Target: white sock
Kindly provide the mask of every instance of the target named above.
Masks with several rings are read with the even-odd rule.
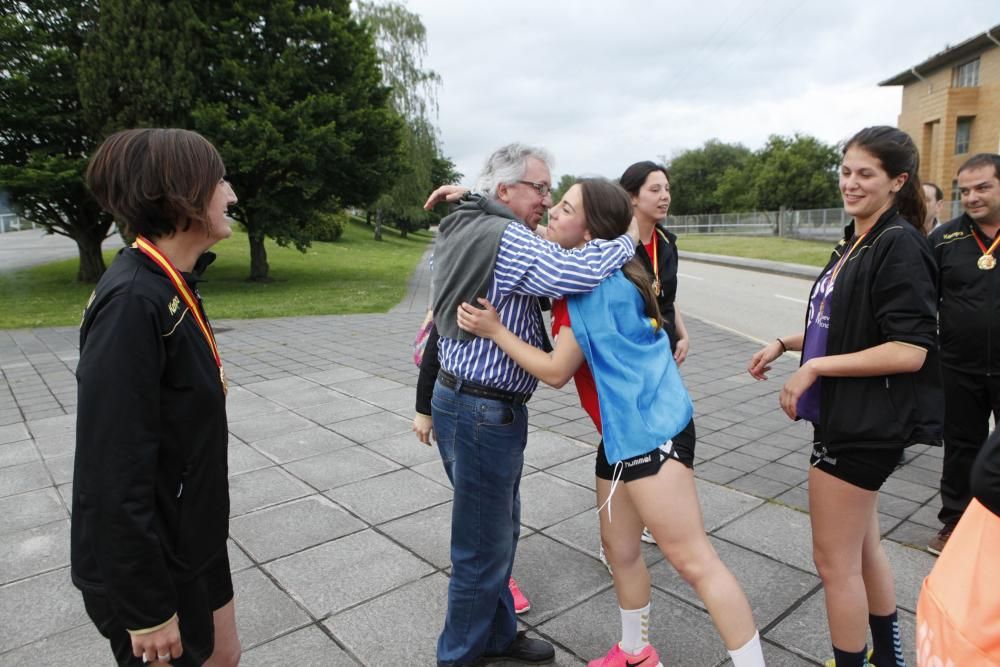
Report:
[[[622,630],[621,648],[628,653],[637,654],[643,650],[648,644],[648,631],[650,606],[648,602],[644,607],[634,610],[620,609]]]
[[[759,632],[755,632],[754,636],[743,646],[735,650],[729,652],[734,667],[765,667]]]

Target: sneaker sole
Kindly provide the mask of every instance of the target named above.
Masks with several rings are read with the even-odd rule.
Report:
[[[941,550],[931,546],[927,546],[926,551],[931,554],[936,556],[940,556],[941,552]]]

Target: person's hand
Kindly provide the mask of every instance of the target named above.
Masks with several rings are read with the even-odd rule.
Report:
[[[463,186],[455,185],[442,185],[432,192],[423,206],[424,210],[429,210],[438,204],[444,202],[454,202],[459,200],[470,189]]]
[[[413,420],[412,429],[419,441],[426,445],[431,446],[432,441],[436,439],[433,429],[432,417],[420,413],[416,413]]]
[[[634,243],[638,246],[641,242],[637,219],[634,215],[633,215],[626,233],[631,237]]]
[[[673,357],[679,367],[684,362],[689,352],[689,338],[685,337],[677,340]]]
[[[169,664],[171,660],[181,657],[183,652],[177,616],[175,615],[166,625],[153,632],[131,636],[133,655],[141,659],[146,663],[155,664],[159,663]]]
[[[483,338],[492,338],[501,331],[503,327],[497,312],[487,299],[481,297],[477,299],[483,308],[478,308],[468,303],[463,303],[458,306],[457,313],[458,326],[463,330]]]
[[[810,360],[801,366],[787,381],[781,391],[779,400],[783,411],[793,420],[797,418],[797,404],[799,399],[809,387],[813,385],[818,377]]]
[[[784,353],[780,343],[776,340],[765,346],[754,354],[747,369],[750,375],[759,380],[767,380],[767,374],[771,369],[771,363],[778,358]]]

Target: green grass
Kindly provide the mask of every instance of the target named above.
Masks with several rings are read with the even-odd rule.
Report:
[[[826,266],[836,242],[809,241],[772,237],[713,236],[697,234],[687,234],[678,236],[678,249],[688,251],[760,259],[821,267]]]
[[[400,238],[395,230],[385,228],[381,244],[372,241],[372,230],[362,222],[352,220],[337,243],[314,243],[304,255],[293,248],[281,248],[271,241],[266,242],[271,283],[251,283],[246,281],[249,271],[249,243],[245,233],[235,232],[231,238],[212,247],[219,257],[206,273],[199,288],[211,320],[333,314],[385,312],[401,300],[405,294],[409,277],[424,251],[431,234],[427,232],[411,233],[407,239]],[[9,273],[0,273],[0,328],[77,325],[93,286],[75,283],[78,260],[72,258]],[[110,252],[105,255],[109,265],[116,252]]]

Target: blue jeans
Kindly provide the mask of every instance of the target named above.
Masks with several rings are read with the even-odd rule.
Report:
[[[451,539],[452,572],[448,592],[448,608],[444,628],[438,640],[437,657],[439,666],[466,665],[481,656],[503,652],[515,638],[517,626],[513,602],[507,583],[510,576],[520,529],[520,509],[519,486],[527,437],[527,407],[461,393],[436,383],[432,403],[433,425],[445,470],[454,487]]]

